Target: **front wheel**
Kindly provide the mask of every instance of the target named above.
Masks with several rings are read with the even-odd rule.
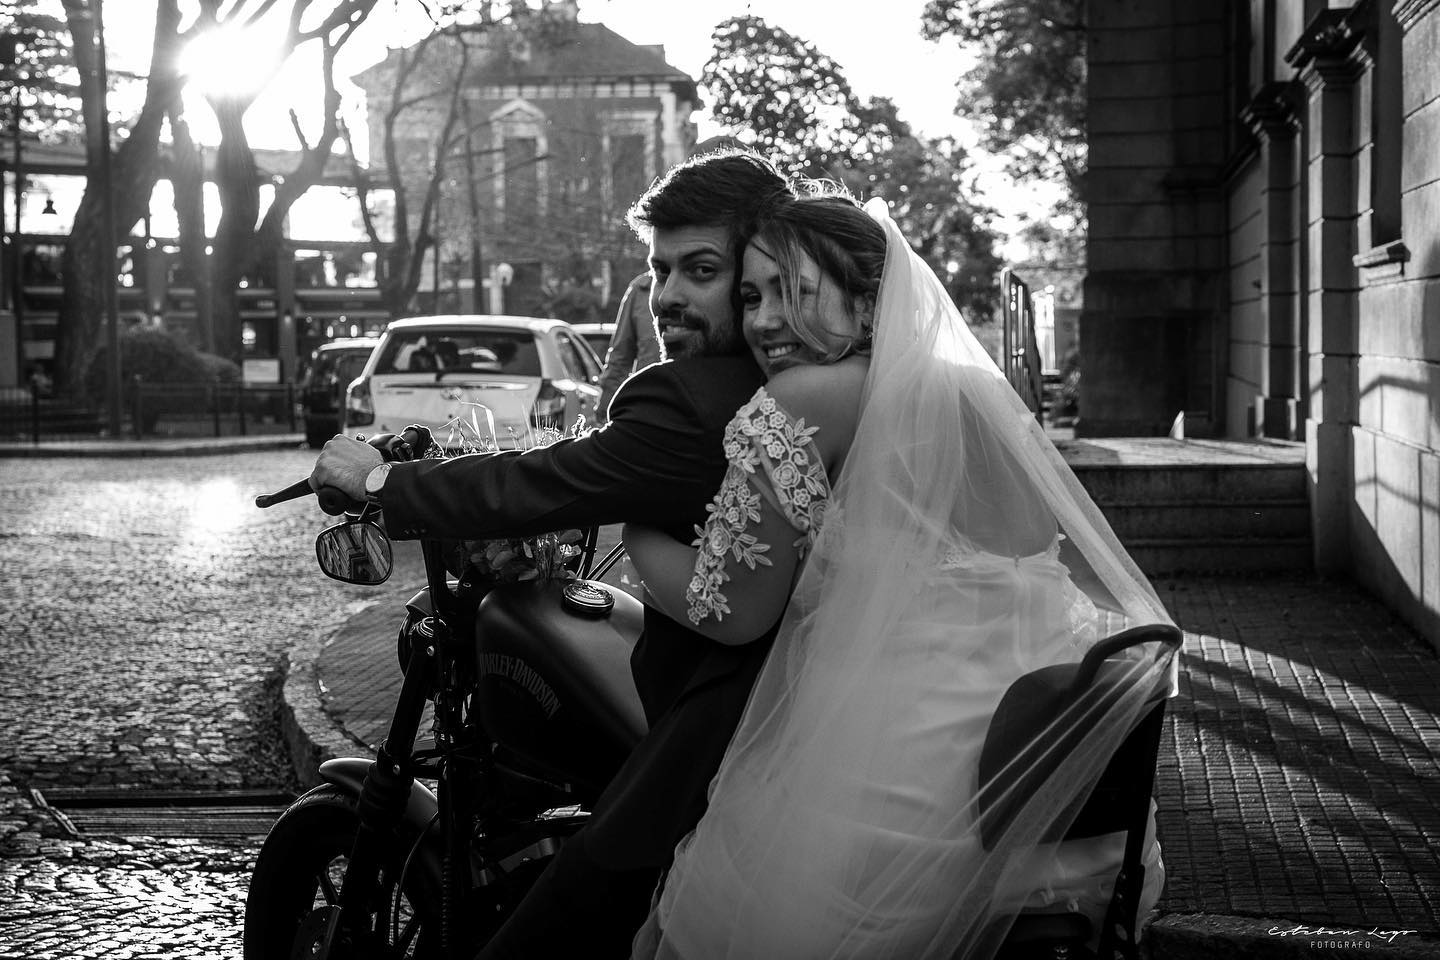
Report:
[[[247,899],[244,930],[244,960],[274,960],[318,956],[332,918],[338,908],[349,857],[359,825],[355,796],[335,785],[322,785],[305,794],[284,812],[271,829],[258,856]],[[435,956],[439,938],[438,918],[431,912],[438,902],[438,892],[424,889],[423,870],[406,871],[409,849],[396,841],[382,851],[379,895],[366,925],[366,944],[338,943],[332,958],[359,956],[420,957]]]

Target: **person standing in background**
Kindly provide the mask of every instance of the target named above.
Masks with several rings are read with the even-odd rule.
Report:
[[[604,368],[600,380],[601,393],[596,408],[596,416],[602,424],[608,420],[609,404],[621,384],[633,373],[662,359],[662,352],[648,302],[652,276],[647,271],[634,278],[627,287],[617,313],[616,325],[608,345]]]

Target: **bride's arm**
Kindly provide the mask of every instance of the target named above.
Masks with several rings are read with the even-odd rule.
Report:
[[[749,491],[747,510],[732,498],[724,509],[735,516],[712,515],[705,528],[705,545],[720,562],[702,562],[696,548],[676,541],[658,530],[628,524],[623,533],[625,544],[647,590],[653,607],[709,638],[727,644],[746,644],[766,634],[785,610],[802,555],[800,546],[809,528],[798,529],[782,509],[764,469],[757,464],[742,485]],[[867,364],[857,358],[832,365],[791,368],[772,378],[766,390],[785,412],[813,428],[807,450],[820,458],[829,477],[835,477],[853,436]]]
[[[760,639],[780,617],[787,603],[799,557],[795,530],[765,498],[760,508],[763,520],[746,528],[760,544],[770,545],[761,555],[770,563],[757,563],[754,571],[731,555],[725,569],[730,578],[720,588],[729,600],[729,611],[717,616],[705,616],[698,624],[692,621],[686,594],[696,574],[697,548],[678,542],[660,530],[636,524],[626,524],[621,537],[647,592],[647,602],[674,620],[717,642],[736,645]]]

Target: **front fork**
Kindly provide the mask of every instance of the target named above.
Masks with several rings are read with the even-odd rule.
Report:
[[[412,755],[426,701],[435,688],[432,672],[436,667],[437,655],[448,640],[448,629],[439,618],[430,617],[423,622],[428,642],[412,642],[403,681],[390,728],[365,776],[358,798],[359,825],[341,890],[338,917],[330,925],[320,956],[327,956],[337,937],[342,937],[353,944],[368,943],[373,935],[369,923],[377,909],[381,909],[379,883],[384,851],[390,847],[414,790],[416,767]],[[449,939],[445,934],[450,912],[442,906],[442,944]],[[442,786],[439,792],[443,812],[448,792]]]

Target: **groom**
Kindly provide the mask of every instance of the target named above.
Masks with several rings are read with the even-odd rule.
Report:
[[[768,204],[793,192],[771,165],[750,153],[724,151],[698,156],[672,169],[638,200],[628,216],[631,226],[648,245],[651,274],[650,306],[669,361],[642,370],[621,386],[611,405],[606,428],[530,452],[384,464],[372,446],[339,436],[327,443],[310,478],[313,486],[329,485],[381,504],[389,531],[398,538],[522,536],[556,529],[634,521],[656,526],[688,544],[726,470],[721,440],[727,423],[764,380],[744,345],[736,306],[741,254],[757,214]],[[699,822],[706,795],[775,631],[746,646],[721,646],[649,607],[630,665],[650,728],[598,801],[589,823],[565,844],[513,915],[480,954],[480,958],[625,957],[677,842]]]

